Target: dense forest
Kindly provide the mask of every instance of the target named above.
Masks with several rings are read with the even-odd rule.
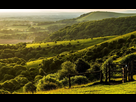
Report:
[[[101,20],[95,21],[91,21],[75,24],[71,26],[68,26],[57,31],[51,34],[49,38],[45,40],[48,41],[55,41],[66,40],[77,39],[90,38],[103,36],[118,35],[122,35],[136,30],[136,16],[131,16],[133,17],[127,17],[113,18]]]

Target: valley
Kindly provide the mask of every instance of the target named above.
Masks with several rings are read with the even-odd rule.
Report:
[[[28,42],[32,43],[33,40],[21,40],[9,39],[0,39],[0,44],[11,44],[24,43],[30,43]]]
[[[107,94],[112,93],[131,93],[135,94],[136,92],[131,90],[135,89],[134,85],[135,81],[121,84],[117,85],[106,85],[104,84],[92,85],[98,82],[100,74],[95,74],[75,76],[71,77],[72,88],[68,90],[68,74],[75,74],[87,72],[90,73],[90,72],[102,70],[104,76],[105,78],[105,64],[109,62],[112,63],[130,63],[131,58],[136,59],[136,14],[128,14],[109,12],[104,12],[98,11],[96,12],[92,12],[80,15],[78,14],[73,15],[69,13],[69,17],[64,16],[60,17],[60,15],[55,17],[46,17],[42,15],[39,15],[40,18],[37,21],[38,16],[31,18],[26,18],[21,15],[17,17],[5,18],[0,20],[0,93],[20,94],[23,93],[28,94],[35,91],[36,95],[41,93],[46,94],[62,93],[65,94],[75,93],[84,94],[88,93],[91,94],[99,94],[103,93]],[[122,67],[116,66],[117,69],[121,69]],[[111,79],[117,81],[121,79]],[[136,81],[136,76],[134,74],[134,78]],[[119,75],[115,72],[115,76]],[[128,87],[127,90],[123,88]]]

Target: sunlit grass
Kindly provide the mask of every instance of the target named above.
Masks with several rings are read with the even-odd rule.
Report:
[[[98,82],[97,80],[96,82],[92,82],[87,84],[79,85],[71,86],[73,87],[69,89],[68,87],[64,88],[61,88],[53,90],[45,91],[40,91],[33,94],[136,94],[136,81],[128,82],[120,84],[114,85],[108,85],[104,84],[92,85],[97,82]],[[136,75],[134,75],[134,79],[136,80]],[[31,92],[27,92],[29,93],[24,93],[27,94],[31,94]],[[119,80],[118,78],[117,80]]]
[[[41,64],[44,59],[38,59],[38,60],[27,62],[26,65],[27,68],[34,67],[38,67],[39,65],[40,64]],[[49,58],[44,58],[47,59],[51,59],[53,57],[47,57]]]
[[[70,43],[73,45],[77,45],[78,43],[76,42],[79,42],[81,44],[88,44],[88,46],[92,46],[92,45],[105,41],[103,40],[104,38],[111,39],[115,37],[117,36],[107,36],[105,37],[99,37],[91,39],[92,38],[84,39],[71,40],[70,42],[70,40],[66,41],[57,41],[57,43],[53,42],[39,43],[27,44],[26,48],[27,46],[27,48],[32,47],[36,48],[40,46],[43,47],[51,46],[58,45],[62,45],[60,44],[64,45],[68,45]]]

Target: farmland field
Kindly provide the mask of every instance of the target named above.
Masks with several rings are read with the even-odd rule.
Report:
[[[0,39],[0,44],[16,44],[22,42],[32,42],[34,40],[23,40],[11,39]]]

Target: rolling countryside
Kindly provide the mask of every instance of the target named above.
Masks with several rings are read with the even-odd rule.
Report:
[[[67,18],[66,16],[59,18],[42,16],[42,15],[37,20],[37,16],[32,16],[32,18],[25,18],[25,16],[21,18],[16,18],[10,17],[5,20],[1,18],[0,25],[0,94],[136,94],[135,88],[136,80],[135,66],[136,54],[136,13],[122,13],[103,11],[96,11],[92,12],[86,13],[77,17],[78,13],[74,16],[72,12]]]

